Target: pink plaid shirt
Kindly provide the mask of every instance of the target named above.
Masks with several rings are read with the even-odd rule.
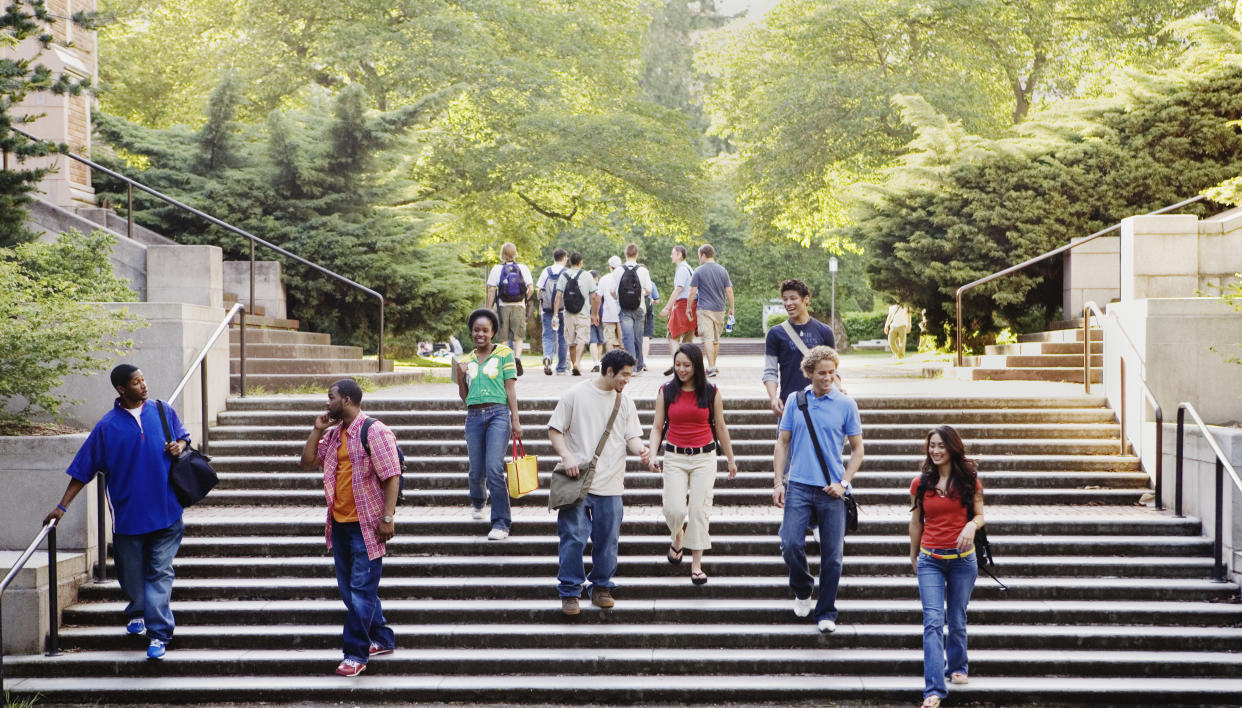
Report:
[[[353,469],[352,484],[359,522],[369,559],[374,560],[385,555],[387,546],[376,538],[376,527],[383,515],[385,497],[382,481],[400,475],[395,436],[385,424],[377,420],[371,426],[368,435],[372,456],[368,457],[361,440],[361,427],[367,416],[361,411],[345,432],[347,450]],[[335,426],[328,429],[318,445],[317,452],[324,475],[324,487],[327,504],[326,535],[327,548],[332,549],[332,511],[335,495],[341,427]]]

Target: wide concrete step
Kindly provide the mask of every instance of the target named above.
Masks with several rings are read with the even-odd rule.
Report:
[[[1076,355],[1081,362],[1084,348],[1080,339],[1075,342],[1030,342],[1013,344],[993,345],[986,345],[985,354],[1006,355]],[[1103,340],[1092,341],[1091,349],[1093,354],[1103,354]]]
[[[288,344],[331,345],[331,336],[325,333],[307,332],[293,330],[252,326],[251,318],[248,318],[245,335],[248,348],[252,344]],[[241,333],[239,327],[234,326],[229,329],[229,337],[230,345],[239,345]]]
[[[983,471],[980,477],[990,496],[993,491],[1003,489],[1076,489],[1102,487],[1133,489],[1147,489],[1149,478],[1142,472],[1106,472],[1096,471],[1080,472],[1016,471]],[[318,489],[322,483],[322,472],[220,472],[220,489],[267,490],[274,493],[289,489]],[[877,489],[907,491],[914,474],[908,471],[877,471],[867,470],[854,480],[856,498],[863,499],[870,492]],[[406,473],[404,485],[407,490],[462,490],[466,481],[460,473]],[[727,479],[722,469],[715,488],[760,489],[769,493],[774,479],[773,470],[740,471],[733,480]],[[641,471],[632,471],[625,476],[627,489],[662,487],[664,477]],[[549,484],[548,471],[545,464],[545,474],[540,476],[541,484]]]
[[[1084,372],[1080,365],[1076,367],[1003,367],[999,368],[983,367],[967,369],[971,380],[1016,381],[1033,381],[1079,383],[1084,382]],[[1091,383],[1103,383],[1103,372],[1099,369],[1092,369],[1091,374]]]
[[[1077,356],[1045,354],[1037,355],[1015,355],[993,354],[964,357],[964,365],[972,367],[993,368],[1011,367],[1022,368],[1081,367],[1083,363],[1081,353]],[[1091,362],[1091,367],[1100,367],[1104,364],[1102,355],[1093,355]]]
[[[349,358],[262,358],[250,356],[248,352],[246,363],[248,379],[251,375],[288,374],[296,375],[313,374],[338,374],[375,373],[379,372],[379,362],[375,359]],[[230,374],[240,374],[241,359],[230,359]],[[385,371],[392,371],[391,361],[385,361]]]
[[[1030,455],[1075,455],[1088,456],[1117,455],[1118,441],[1110,439],[1019,439],[977,439],[971,441],[969,451],[976,458],[982,458],[981,466],[987,467],[992,457]],[[209,442],[212,457],[286,456],[300,453],[309,433],[304,430],[301,436],[289,435],[285,440],[244,440],[213,437]],[[468,455],[467,444],[463,439],[425,439],[398,437],[398,443],[406,458],[430,458],[434,460]],[[864,438],[865,456],[880,460],[885,456],[908,454],[921,451],[922,440],[898,439],[869,439]],[[773,434],[766,439],[741,439],[731,442],[735,456],[753,456],[766,455],[770,461],[774,445]],[[526,453],[548,458],[556,455],[548,439],[523,435]],[[848,456],[851,446],[846,442],[843,456]]]
[[[22,695],[55,695],[57,700],[90,703],[202,703],[236,701],[259,701],[370,704],[413,703],[512,704],[516,695],[524,703],[622,704],[689,703],[763,704],[777,695],[796,700],[852,700],[863,694],[874,700],[909,703],[922,692],[922,677],[907,675],[853,676],[736,674],[725,676],[633,675],[610,672],[614,668],[602,661],[592,665],[600,670],[570,687],[564,673],[547,671],[537,674],[442,677],[434,675],[405,676],[394,670],[386,673],[382,656],[364,679],[347,682],[333,675],[298,676],[272,675],[152,678],[143,682],[144,691],[135,691],[132,677],[24,679],[13,682],[13,690]],[[1242,678],[1055,678],[1018,673],[1008,676],[972,677],[970,685],[953,688],[963,699],[1001,705],[1031,704],[1063,706],[1106,703],[1138,705],[1236,705],[1236,697],[1242,690]]]
[[[1046,556],[1147,557],[1153,559],[1181,559],[1211,554],[1211,541],[1202,537],[1134,536],[1030,536],[1007,534],[990,534],[992,544],[1007,557]],[[500,544],[481,540],[489,524],[486,520],[474,522],[474,534],[421,536],[409,531],[410,523],[401,515],[398,522],[399,533],[386,547],[393,558],[430,556],[465,557],[525,556],[555,553],[558,546],[556,534],[531,532],[524,519],[520,531]],[[188,536],[183,540],[178,556],[178,560],[220,557],[234,559],[238,557],[271,559],[322,555],[326,546],[322,534],[299,536]],[[892,536],[848,534],[844,541],[844,556],[903,556],[909,550],[908,541]],[[709,559],[720,554],[743,555],[771,555],[774,536],[754,535],[724,535],[716,532],[714,522]],[[618,553],[622,556],[651,556],[663,561],[669,541],[668,533],[657,533],[654,523],[642,533],[621,536]]]
[[[1079,327],[1022,334],[1017,335],[1019,343],[1060,342],[1083,342],[1083,329]],[[1103,330],[1093,327],[1091,331],[1091,342],[1103,341]]]
[[[1100,426],[1111,426],[1114,434],[1116,429],[1112,412],[1106,409],[1030,409],[1009,411],[996,409],[981,409],[956,411],[926,410],[894,411],[870,409],[861,411],[865,438],[868,430],[882,431],[891,428],[921,439],[931,427],[942,423],[984,432],[989,437],[996,437],[995,431],[1027,428],[1047,433],[1049,437],[1063,437],[1056,430],[1089,430],[1094,432],[1081,437],[1094,437]],[[465,411],[463,406],[440,410],[410,410],[410,401],[398,408],[390,401],[373,404],[368,396],[366,413],[392,426],[406,426],[448,430],[463,434]],[[219,414],[219,428],[284,427],[307,430],[315,416],[323,411],[326,403],[326,393],[317,398],[318,407],[303,410],[259,411],[224,411]],[[726,410],[726,422],[732,431],[733,426],[758,426],[774,432],[778,420],[768,409],[730,410]],[[546,427],[552,412],[552,406],[542,409],[531,408],[522,401],[521,421],[525,428]],[[649,408],[638,410],[639,420],[649,429],[655,412]]]
[[[884,649],[813,647],[753,651],[749,649],[619,648],[601,647],[587,654],[575,648],[527,648],[518,656],[502,648],[406,648],[399,637],[397,653],[379,658],[368,668],[367,681],[379,676],[489,676],[521,670],[534,674],[556,664],[567,674],[597,674],[602,666],[629,676],[678,676],[693,678],[703,674],[823,674],[823,666],[847,665],[863,676],[920,675],[923,659],[921,649],[889,648]],[[249,649],[242,655],[227,649],[182,649],[178,643],[162,664],[154,664],[132,648],[73,653],[51,658],[35,655],[6,657],[5,671],[11,679],[42,675],[67,678],[125,676],[141,678],[264,675],[280,676],[321,674],[340,659],[338,649]],[[1229,678],[1242,674],[1242,654],[1211,652],[1168,652],[1157,655],[1141,651],[1117,651],[972,649],[969,656],[973,685],[981,677],[1012,675],[1044,675],[1166,677],[1170,674],[1203,678]]]
[[[1071,424],[1032,423],[1028,424],[974,424],[954,427],[965,440],[1012,439],[1116,439],[1120,427],[1113,423]],[[299,414],[302,419],[295,425],[220,425],[212,427],[210,432],[212,441],[284,441],[304,443],[310,428],[309,415]],[[463,437],[464,425],[441,424],[435,425],[396,423],[384,420],[399,440],[435,440],[458,441]],[[878,440],[902,440],[921,446],[928,429],[925,424],[864,424],[862,433],[866,446]],[[734,441],[762,440],[771,443],[778,434],[773,420],[760,423],[738,423],[727,421],[729,436]],[[523,438],[526,442],[547,439],[546,415],[534,414],[522,415]],[[645,428],[650,429],[649,414]],[[544,419],[541,425],[537,419]]]
[[[889,411],[903,414],[912,410],[932,410],[941,412],[945,415],[977,409],[995,410],[1038,410],[1055,411],[1088,409],[1097,416],[1106,404],[1105,397],[1096,395],[1074,394],[1075,395],[998,397],[994,396],[965,397],[929,396],[862,396],[854,398],[864,415],[868,412]],[[226,403],[228,411],[307,411],[322,412],[326,402],[326,392],[320,394],[230,396]],[[373,411],[463,411],[463,405],[458,398],[430,399],[399,398],[380,395],[367,395],[365,409],[369,414]],[[769,411],[770,401],[765,397],[730,397],[726,398],[727,414],[734,411],[753,410]],[[559,401],[555,398],[534,398],[519,396],[521,410],[552,410]],[[634,399],[639,411],[653,409],[655,397]]]
[[[981,466],[986,470],[1109,471],[1133,471],[1139,469],[1139,461],[1134,457],[1102,454],[1088,455],[1072,455],[1015,454],[989,456],[983,460]],[[287,451],[283,457],[230,455],[218,454],[213,441],[210,451],[213,467],[219,472],[252,472],[256,471],[289,472],[300,471],[300,458]],[[466,472],[470,468],[467,456],[418,457],[406,455],[406,472]],[[862,470],[910,470],[912,475],[924,459],[922,455],[878,455],[869,453],[864,460]],[[772,463],[772,453],[735,456],[739,469],[751,471],[768,469]],[[628,458],[627,468],[631,470],[645,469],[636,456]]]
[[[363,357],[363,347],[323,344],[281,343],[253,343],[248,340],[246,348],[248,362],[251,358],[268,359],[358,359]],[[233,342],[230,346],[230,358],[237,359],[240,355],[240,344]]]
[[[746,338],[724,335],[720,340],[718,354],[723,355],[738,355],[761,356],[765,354],[765,338]],[[667,339],[661,337],[652,339],[650,350],[651,357],[669,357],[674,349],[670,350]]]
[[[299,320],[286,318],[279,318],[246,314],[246,321],[247,328],[253,327],[280,330],[297,331],[300,325]],[[235,318],[230,329],[235,330],[239,328],[237,319]]]
[[[309,388],[322,388],[326,393],[327,387],[344,377],[351,377],[360,381],[365,380],[375,387],[390,386],[421,382],[425,377],[425,372],[404,370],[392,372],[376,373],[364,371],[348,371],[330,374],[317,373],[301,374],[252,374],[247,370],[247,387],[252,390],[261,389],[265,391],[302,390]],[[240,374],[231,374],[230,379],[231,390],[237,392],[240,388]],[[321,400],[327,398],[325,393]]]

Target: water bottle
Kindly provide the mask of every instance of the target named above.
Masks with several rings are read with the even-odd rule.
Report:
[[[731,333],[733,330],[735,322],[735,317],[731,314],[727,317],[725,329],[726,333]]]

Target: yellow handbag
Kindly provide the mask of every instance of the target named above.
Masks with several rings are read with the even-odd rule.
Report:
[[[506,463],[506,470],[509,496],[513,498],[519,498],[536,490],[539,485],[537,465],[537,456],[525,454],[524,446],[520,437],[514,436],[512,440],[512,460]]]

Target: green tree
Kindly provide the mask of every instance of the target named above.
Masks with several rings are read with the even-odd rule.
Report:
[[[11,128],[20,127],[36,120],[39,115],[13,114],[14,107],[32,94],[43,92],[76,95],[89,86],[89,81],[75,79],[65,74],[58,75],[39,61],[42,53],[54,44],[51,28],[58,20],[48,11],[44,0],[15,0],[7,5],[6,11],[0,15],[0,137],[0,151],[4,156],[4,166],[0,173],[0,247],[10,247],[34,237],[25,227],[26,213],[24,207],[30,203],[29,193],[47,173],[47,169],[22,168],[27,159],[51,154],[60,148],[40,142],[33,142],[13,132]],[[24,43],[36,43],[39,49],[33,57],[22,58],[22,54],[10,51]],[[87,28],[93,27],[94,16],[80,12],[68,20]]]
[[[109,310],[92,303],[136,300],[136,296],[124,280],[113,275],[109,258],[115,239],[102,231],[86,236],[72,230],[53,243],[30,242],[13,249],[0,247],[0,307],[7,315],[0,319],[0,339],[6,352],[0,359],[0,424],[25,423],[39,410],[57,417],[64,406],[73,401],[68,393],[55,391],[69,375],[92,373],[107,365],[112,355],[126,353],[131,345],[122,334],[142,324],[124,310]]]

